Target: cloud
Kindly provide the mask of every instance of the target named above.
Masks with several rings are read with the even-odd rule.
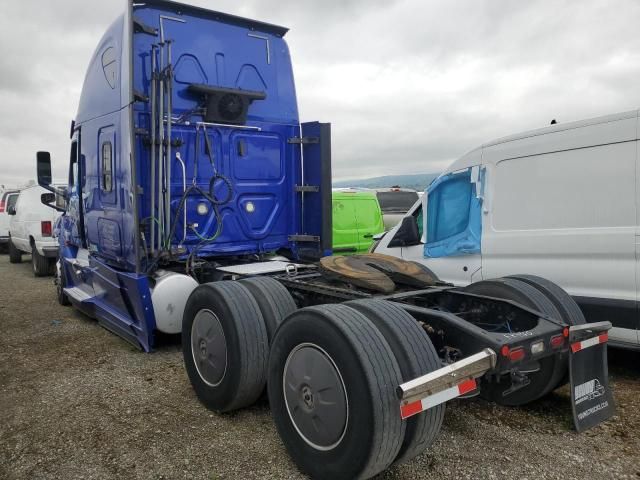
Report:
[[[215,9],[291,27],[287,38],[292,54],[301,119],[328,121],[333,124],[333,174],[338,178],[438,171],[468,150],[500,136],[547,125],[553,117],[561,122],[637,108],[639,95],[636,83],[640,69],[640,37],[637,33],[640,3],[630,0],[618,2],[615,8],[601,0],[570,1],[442,0],[329,0],[322,2],[283,0],[218,0]],[[104,30],[118,14],[123,2],[89,2],[85,1],[45,2],[25,0],[7,4],[0,19],[0,43],[5,47],[0,62],[0,183],[16,183],[33,177],[36,149],[49,149],[54,157],[55,175],[64,179],[68,149],[69,122],[74,117],[87,63]],[[191,2],[210,9],[212,2],[206,0]]]

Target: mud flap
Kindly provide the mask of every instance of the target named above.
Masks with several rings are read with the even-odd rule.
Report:
[[[593,427],[613,416],[615,412],[615,404],[608,380],[607,345],[608,331],[611,327],[611,322],[599,322],[570,327],[569,338],[571,352],[569,360],[571,396],[574,424],[577,431],[581,432]]]

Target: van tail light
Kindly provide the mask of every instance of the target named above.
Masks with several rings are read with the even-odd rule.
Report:
[[[5,211],[5,201],[0,200],[0,213],[6,212]]]
[[[44,237],[51,237],[52,235],[52,225],[51,221],[41,221],[41,235]]]

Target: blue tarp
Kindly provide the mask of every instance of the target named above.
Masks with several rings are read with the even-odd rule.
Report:
[[[483,181],[483,171],[480,172],[478,183],[472,182],[472,169],[468,169],[462,172],[446,175],[436,180],[426,189],[427,201],[427,233],[423,256],[433,258],[480,253],[481,245],[482,217],[481,219],[482,202],[477,193]]]

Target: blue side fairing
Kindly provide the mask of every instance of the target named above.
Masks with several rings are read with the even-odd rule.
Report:
[[[428,196],[427,209],[427,239],[424,249],[425,257],[435,258],[459,255],[480,253],[481,249],[482,217],[482,192],[477,192],[483,183],[484,172],[481,171],[478,182],[472,182],[471,168],[463,172],[445,175],[432,183],[425,192]]]

